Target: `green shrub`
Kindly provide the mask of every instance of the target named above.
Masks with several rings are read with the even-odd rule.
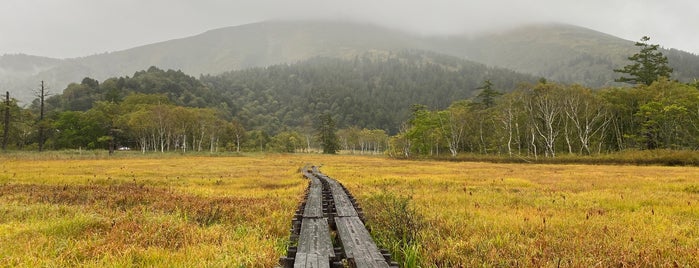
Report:
[[[419,236],[422,230],[426,225],[426,221],[423,215],[418,212],[411,203],[411,197],[397,196],[391,193],[382,193],[372,196],[362,203],[366,210],[371,212],[367,214],[367,221],[373,235],[381,247],[387,248],[390,252],[393,259],[402,264],[401,267],[416,267],[419,262],[420,258]]]

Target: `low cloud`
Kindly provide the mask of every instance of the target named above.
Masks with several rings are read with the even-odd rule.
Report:
[[[194,1],[158,0],[145,1],[133,0],[112,1],[72,0],[68,5],[66,1],[38,0],[4,0],[0,6],[0,54],[18,52],[57,57],[73,57],[124,49],[145,44],[193,35],[212,29],[274,19],[339,19],[371,23],[414,33],[436,35],[463,33],[475,33],[513,27],[523,24],[557,22],[577,25],[636,41],[643,35],[652,36],[652,42],[670,48],[677,48],[699,54],[699,37],[694,32],[699,27],[699,2],[686,0],[678,1],[638,1],[618,0],[562,1],[558,0],[522,1],[511,0],[477,1],[436,0],[432,1],[368,0],[347,1],[327,0],[301,0],[295,1],[273,0],[245,0],[237,1],[215,0]]]

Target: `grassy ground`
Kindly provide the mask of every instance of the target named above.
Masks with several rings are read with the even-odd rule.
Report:
[[[305,163],[295,162],[292,158],[278,157],[193,157],[129,158],[92,160],[0,159],[0,266],[46,266],[69,267],[78,265],[97,266],[185,266],[189,267],[212,266],[274,266],[284,250],[291,218],[305,186],[296,170]]]
[[[242,157],[174,156],[140,157],[69,156],[52,154],[0,156],[0,266],[227,266],[272,267],[284,252],[291,217],[306,185],[297,170],[307,163],[323,164],[322,171],[344,183],[359,200],[368,216],[372,233],[407,266],[439,267],[506,266],[699,266],[699,167],[611,166],[512,164],[391,160],[378,157],[301,155],[257,155]]]
[[[571,266],[576,267],[645,266],[699,267],[699,168],[677,167],[494,164],[488,163],[401,162],[365,161],[362,168],[357,168],[355,163],[337,163],[322,169],[329,175],[340,179],[356,196],[368,216],[385,214],[372,223],[375,232],[388,238],[382,240],[385,247],[404,253],[405,263],[444,267],[507,266]],[[405,229],[406,225],[416,230],[412,243],[406,243],[402,237],[411,237],[411,231]],[[408,208],[404,207],[400,200],[408,200]]]

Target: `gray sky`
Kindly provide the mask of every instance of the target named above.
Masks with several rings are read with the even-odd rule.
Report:
[[[699,1],[693,0],[467,0],[342,0],[105,0],[0,0],[0,54],[17,53],[63,58],[85,56],[93,54],[116,51],[156,42],[195,35],[211,29],[244,24],[272,19],[326,19],[339,18],[373,23],[389,27],[426,34],[471,33],[526,23],[547,22],[559,22],[582,26],[635,41],[648,34],[652,42],[667,48],[675,48],[699,54]]]

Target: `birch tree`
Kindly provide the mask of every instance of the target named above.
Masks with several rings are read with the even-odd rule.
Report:
[[[530,117],[531,124],[536,133],[543,140],[546,156],[555,157],[556,151],[555,144],[560,132],[559,124],[561,123],[563,110],[561,104],[562,97],[559,95],[562,91],[561,86],[556,84],[540,83],[527,92],[526,109]]]
[[[574,127],[581,145],[579,153],[591,154],[590,143],[591,138],[606,127],[609,123],[610,119],[607,107],[601,98],[597,96],[589,89],[578,86],[571,86],[566,91],[564,102],[564,112]]]

